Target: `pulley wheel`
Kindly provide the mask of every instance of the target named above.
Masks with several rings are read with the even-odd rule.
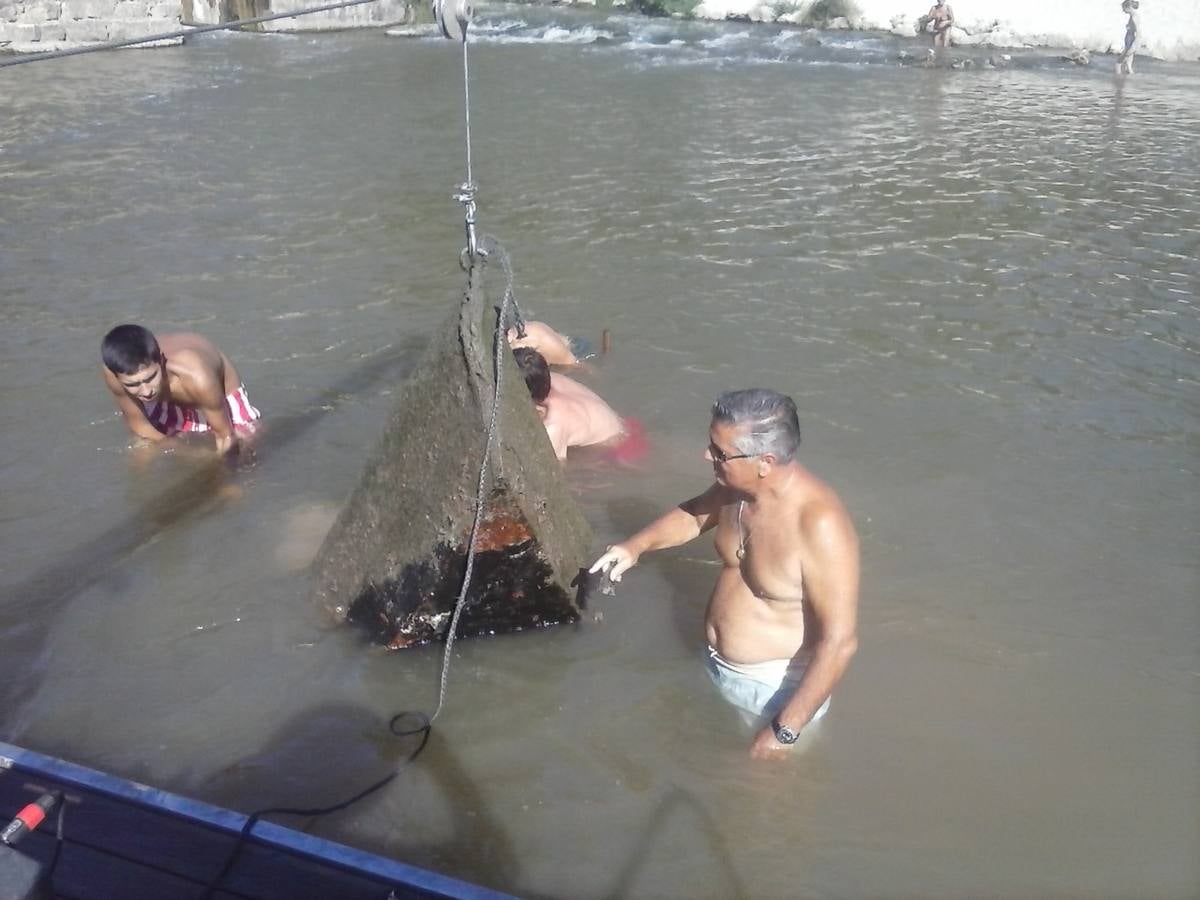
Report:
[[[465,41],[467,28],[473,16],[473,8],[469,0],[432,0],[432,8],[435,18],[444,37],[458,41]]]

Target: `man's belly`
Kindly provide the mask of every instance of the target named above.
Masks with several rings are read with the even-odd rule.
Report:
[[[744,582],[739,569],[725,566],[719,576],[709,601],[706,617],[707,642],[729,661],[744,664],[791,658],[804,645],[805,631],[803,604],[799,601],[766,600],[755,595]]]

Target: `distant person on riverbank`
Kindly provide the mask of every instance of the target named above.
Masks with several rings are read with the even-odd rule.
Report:
[[[1125,0],[1121,5],[1122,11],[1128,15],[1125,35],[1123,52],[1119,55],[1116,70],[1118,74],[1133,74],[1133,64],[1140,27],[1140,19],[1136,11],[1140,6],[1139,0]]]
[[[950,47],[950,30],[954,22],[954,16],[951,7],[942,0],[936,0],[935,4],[925,16],[932,35],[932,42],[934,47]]]
[[[103,378],[131,432],[157,444],[177,435],[213,433],[217,454],[236,457],[242,442],[255,432],[261,414],[251,403],[232,361],[201,335],[189,333],[164,334],[158,337],[140,325],[126,324],[111,329],[102,341]]]
[[[539,352],[527,347],[520,347],[513,352],[557,458],[565,462],[569,447],[602,447],[612,461],[623,463],[635,462],[646,452],[646,442],[643,429],[635,419],[623,420],[599,395],[567,376],[551,372],[546,360]]]
[[[757,729],[750,752],[756,758],[777,759],[795,745],[802,730],[826,713],[832,692],[855,654],[859,577],[859,543],[850,517],[835,492],[796,461],[800,437],[795,405],[791,398],[765,388],[726,392],[714,402],[705,458],[712,464],[715,481],[704,493],[682,503],[624,541],[611,546],[589,569],[593,573],[605,570],[615,582],[648,551],[679,546],[714,528],[714,544],[722,566],[710,596],[706,614],[708,672],[726,700],[743,711]]]
[[[571,339],[557,331],[545,323],[533,320],[524,322],[525,332],[524,337],[520,336],[516,327],[509,328],[506,334],[509,344],[513,349],[522,348],[530,348],[540,353],[549,365],[572,366],[579,365],[580,361],[573,348]]]

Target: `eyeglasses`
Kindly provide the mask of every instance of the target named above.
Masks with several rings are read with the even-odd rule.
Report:
[[[708,448],[708,452],[714,461],[723,464],[733,460],[748,458],[761,455],[761,454],[742,453],[738,454],[727,454],[710,441]]]

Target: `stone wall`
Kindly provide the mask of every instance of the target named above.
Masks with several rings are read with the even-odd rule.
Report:
[[[256,26],[260,31],[316,31],[394,25],[408,22],[412,15],[408,0],[376,0],[373,2],[294,18],[284,18]],[[197,25],[222,23],[323,5],[337,0],[180,0],[183,23]]]
[[[0,51],[25,53],[72,49],[89,44],[134,39],[177,31],[184,25],[217,24],[320,5],[332,0],[0,0]],[[409,21],[413,12],[408,0],[378,0],[373,2],[317,14],[277,20],[260,26],[262,30],[287,31],[327,30],[393,25]],[[155,46],[183,43],[181,38],[137,46]]]
[[[180,21],[180,0],[0,0],[0,49],[15,52],[39,52],[73,48],[91,43],[139,38],[178,30]]]

